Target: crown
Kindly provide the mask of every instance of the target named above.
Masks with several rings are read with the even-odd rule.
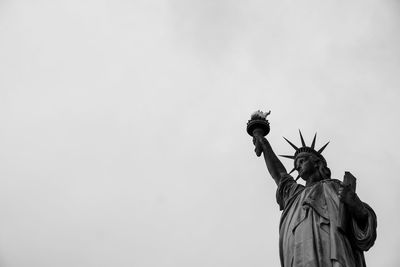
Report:
[[[317,157],[323,161],[326,166],[326,161],[324,157],[323,157],[321,153],[322,153],[329,143],[328,141],[323,147],[322,147],[317,151],[316,149],[315,151],[315,146],[316,138],[317,134],[315,133],[311,146],[306,146],[304,139],[300,130],[299,131],[300,137],[302,145],[303,146],[299,148],[296,146],[294,144],[284,137],[283,138],[296,150],[294,155],[280,155],[278,156],[289,158],[295,160],[297,156],[301,153],[307,153],[315,155]],[[296,170],[296,167],[291,170],[289,174]]]

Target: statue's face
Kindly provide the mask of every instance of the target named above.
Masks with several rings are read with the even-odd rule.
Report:
[[[314,156],[308,153],[301,153],[296,157],[295,164],[296,169],[301,177],[303,179],[307,181],[309,177],[315,173],[318,169],[317,165],[316,165],[314,160],[311,158]]]

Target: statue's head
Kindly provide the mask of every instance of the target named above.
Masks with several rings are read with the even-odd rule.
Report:
[[[329,142],[317,151],[315,149],[316,133],[313,140],[311,146],[306,146],[304,140],[300,131],[299,131],[302,144],[302,147],[299,148],[285,138],[286,141],[296,150],[294,156],[280,155],[284,157],[294,159],[294,167],[290,173],[291,173],[295,170],[299,171],[299,176],[305,180],[312,175],[317,173],[321,180],[330,178],[331,174],[330,170],[327,166],[327,162],[321,153],[325,149]]]
[[[316,177],[320,180],[331,179],[331,172],[327,165],[326,161],[322,156],[319,156],[313,153],[301,152],[295,157],[294,162],[294,169],[298,171],[300,177],[307,181],[310,176]]]

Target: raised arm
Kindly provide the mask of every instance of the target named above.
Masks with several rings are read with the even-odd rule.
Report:
[[[255,146],[255,151],[258,157],[260,157],[262,152],[264,156],[265,162],[267,166],[267,169],[277,185],[279,185],[280,180],[283,175],[287,174],[287,170],[278,158],[274,152],[271,146],[266,138],[262,136],[258,135],[254,135],[253,142]]]

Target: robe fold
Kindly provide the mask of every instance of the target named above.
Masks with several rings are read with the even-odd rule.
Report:
[[[295,182],[293,178],[289,175],[284,175],[278,185],[277,194],[277,201],[282,211],[279,230],[280,234],[279,242],[281,266],[286,267],[337,267],[341,266],[350,267],[366,267],[364,258],[363,251],[367,251],[374,243],[376,238],[376,216],[373,210],[365,202],[364,204],[368,212],[368,221],[363,230],[349,214],[345,226],[339,225],[339,207],[340,201],[338,197],[338,190],[341,183],[339,180],[331,179],[320,181],[306,187]]]

